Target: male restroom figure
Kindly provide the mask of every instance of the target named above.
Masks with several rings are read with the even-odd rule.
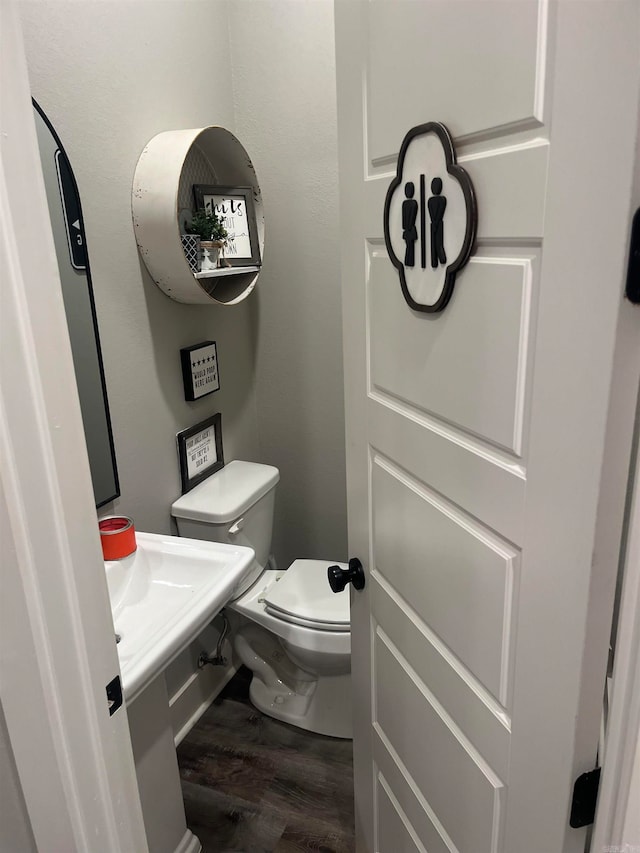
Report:
[[[431,265],[433,269],[437,269],[439,263],[446,264],[447,260],[444,247],[443,232],[443,220],[447,202],[447,198],[441,195],[442,189],[442,181],[438,176],[431,181],[431,189],[434,195],[428,200],[428,208],[431,221]]]
[[[418,212],[418,202],[413,198],[415,190],[413,182],[407,182],[404,189],[406,198],[402,206],[402,215],[403,239],[405,240],[406,246],[404,265],[408,267],[413,267],[415,263],[415,243],[418,237],[417,230],[415,225]]]

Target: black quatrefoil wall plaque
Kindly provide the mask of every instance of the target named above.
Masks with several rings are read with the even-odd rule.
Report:
[[[474,247],[477,227],[477,209],[474,189],[469,175],[457,162],[452,139],[446,127],[439,122],[430,122],[413,128],[406,134],[400,149],[396,174],[387,191],[384,210],[384,237],[389,257],[398,271],[403,294],[410,307],[417,311],[433,313],[444,310],[452,295],[456,276],[468,261]]]

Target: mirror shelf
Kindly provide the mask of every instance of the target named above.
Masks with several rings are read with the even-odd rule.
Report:
[[[197,280],[208,278],[213,278],[233,276],[244,274],[249,274],[253,273],[257,274],[261,269],[257,266],[248,266],[250,267],[234,268],[223,268],[192,273]]]

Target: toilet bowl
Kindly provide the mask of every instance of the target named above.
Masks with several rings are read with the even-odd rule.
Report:
[[[256,553],[255,563],[249,577],[227,609],[232,629],[234,649],[239,658],[253,673],[250,689],[251,702],[263,713],[308,730],[335,737],[351,738],[350,618],[348,589],[335,595],[328,586],[327,569],[336,561],[298,559],[284,572],[268,567],[272,532],[275,488],[279,480],[278,468],[235,460],[174,502],[172,509],[180,536],[249,545]]]

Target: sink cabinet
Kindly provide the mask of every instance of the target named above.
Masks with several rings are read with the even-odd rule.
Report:
[[[121,560],[105,562],[105,567],[115,633],[119,637],[118,648],[122,686],[126,705],[143,815],[150,853],[199,853],[202,846],[186,825],[165,675],[166,666],[185,648],[237,593],[253,569],[255,554],[251,548],[163,535],[136,532],[137,550]]]
[[[164,676],[163,673],[150,683],[127,708],[132,745],[149,853],[198,853],[202,849],[198,838],[187,828],[177,760],[170,717],[169,703]]]

